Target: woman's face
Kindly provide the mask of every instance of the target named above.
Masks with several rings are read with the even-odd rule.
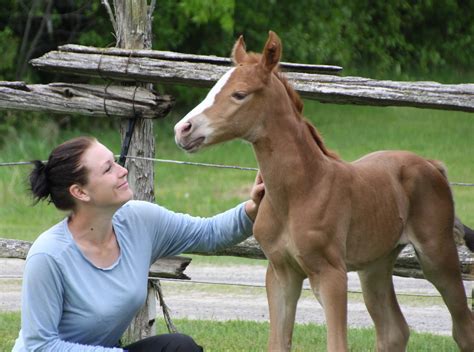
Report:
[[[127,180],[128,170],[116,163],[113,153],[103,145],[98,142],[91,145],[84,153],[82,157],[82,163],[88,171],[88,183],[82,187],[85,193],[87,193],[90,204],[100,207],[119,207],[132,199],[133,193],[128,184]]]

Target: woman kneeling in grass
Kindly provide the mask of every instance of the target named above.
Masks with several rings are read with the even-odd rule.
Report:
[[[201,218],[175,213],[153,203],[132,200],[133,194],[127,183],[127,170],[116,163],[112,152],[94,138],[80,137],[65,142],[54,149],[46,163],[37,160],[30,176],[31,189],[36,201],[47,200],[61,210],[71,211],[69,216],[40,235],[29,251],[24,272],[22,295],[22,317],[21,330],[12,351],[131,351],[202,351],[192,338],[181,334],[167,334],[154,336],[122,347],[118,341],[146,300],[147,281],[150,265],[159,258],[178,254],[187,251],[212,251],[240,242],[249,236],[264,192],[264,187],[259,175],[252,189],[250,200],[212,218]]]

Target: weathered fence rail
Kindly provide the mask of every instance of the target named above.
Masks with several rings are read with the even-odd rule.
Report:
[[[407,245],[400,254],[395,263],[393,274],[397,276],[417,278],[424,278],[424,276],[412,245]],[[241,243],[214,253],[207,253],[207,255],[213,255],[236,256],[257,259],[266,259],[256,239],[252,237]],[[469,249],[463,245],[457,245],[461,271],[464,280],[473,281],[474,279],[474,259]]]
[[[138,115],[144,118],[159,118],[164,116],[170,111],[174,104],[174,98],[168,95],[162,95],[141,87],[112,85],[108,86],[104,85],[75,84],[65,83],[37,84],[29,85],[23,82],[0,82],[0,109],[37,111],[68,114],[72,112],[83,115],[100,116],[112,116],[118,118],[129,118]]]
[[[155,277],[181,279],[189,279],[189,277],[183,273],[191,261],[191,258],[180,256],[171,256],[173,257],[162,258],[158,260],[151,266],[149,275]],[[20,240],[0,238],[0,258],[7,258],[26,259],[27,254],[32,244],[32,242]]]
[[[150,270],[150,276],[165,278],[177,278],[184,279],[188,278],[184,273],[185,269],[190,262],[190,258],[179,256],[173,256],[175,257],[163,258],[154,263]],[[394,275],[405,277],[424,278],[423,274],[418,261],[416,257],[416,253],[411,245],[407,245],[402,251],[397,259],[394,269]],[[257,259],[266,259],[257,241],[252,236],[250,238],[236,245],[217,252],[207,253],[196,253],[198,254],[222,256],[233,256]],[[25,259],[32,242],[6,239],[0,238],[0,258],[16,258]],[[474,280],[474,258],[468,248],[463,245],[458,245],[458,252],[460,259],[460,267],[464,280]]]
[[[415,82],[383,81],[357,77],[340,77],[335,75],[294,72],[286,72],[287,77],[302,97],[325,102],[343,104],[358,104],[384,106],[405,106],[474,112],[474,84],[442,84],[434,82]],[[81,46],[66,47],[47,53],[39,58],[31,60],[31,64],[35,67],[42,70],[48,70],[66,74],[81,75],[124,81],[156,82],[208,87],[214,84],[229,68],[220,64],[202,62],[169,60],[151,51],[145,57],[146,50],[140,50],[140,56],[132,54],[126,55],[117,55],[107,54],[112,49],[99,49],[96,54],[89,48],[83,50]]]
[[[148,50],[130,50],[119,48],[100,48],[70,44],[57,47],[59,51],[94,54],[118,56],[151,58],[172,61],[184,62],[206,63],[227,66],[231,65],[232,63],[230,58],[221,57],[210,55],[200,55],[181,53],[168,51]],[[282,62],[279,64],[283,69],[295,72],[301,72],[325,74],[336,74],[342,71],[342,67],[333,65],[320,65]]]

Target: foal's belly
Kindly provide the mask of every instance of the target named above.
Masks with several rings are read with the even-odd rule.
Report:
[[[400,183],[388,177],[381,181],[368,179],[354,192],[352,204],[351,219],[346,238],[346,263],[352,268],[357,269],[383,256],[387,255],[401,244],[406,244],[406,240],[402,237],[406,230],[408,215],[408,199]]]
[[[273,235],[268,237],[268,233],[261,233],[255,232],[254,235],[266,256],[274,266],[278,266],[291,267],[293,271],[297,272],[301,275],[306,276],[315,269],[310,263],[312,260],[306,263],[307,258],[324,255],[324,254],[316,250],[312,251],[308,251],[309,243],[305,246],[298,242],[296,238],[299,234],[292,233],[287,228],[271,234]],[[382,257],[387,255],[395,249],[399,244],[399,231],[398,229],[390,233],[383,232],[365,233],[367,236],[363,237],[363,233],[347,233],[346,252],[344,260],[346,264],[347,271],[354,271],[361,270],[367,265]]]

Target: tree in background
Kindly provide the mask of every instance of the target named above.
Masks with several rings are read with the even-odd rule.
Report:
[[[210,0],[184,0],[180,1],[158,1],[154,32],[157,41],[154,47],[166,50],[228,56],[230,46],[239,34],[244,34],[249,47],[258,51],[266,38],[269,29],[276,31],[284,41],[284,57],[285,61],[342,65],[345,73],[355,74],[362,69],[376,77],[387,77],[394,76],[408,78],[412,72],[431,76],[439,70],[451,70],[470,71],[474,48],[474,2],[457,0],[421,1],[407,1],[391,0],[380,2],[365,0],[354,1],[336,0],[300,0],[296,3],[283,1],[225,0],[217,2]]]
[[[361,69],[367,70],[375,75],[397,75],[404,72],[416,72],[430,74],[440,69],[470,70],[474,51],[474,2],[458,0],[432,0],[410,1],[389,0],[384,2],[331,0],[300,0],[296,3],[273,0],[260,1],[250,0],[159,0],[156,6],[154,26],[154,48],[184,52],[229,56],[229,47],[239,34],[244,34],[249,47],[259,50],[270,29],[278,32],[285,44],[285,61],[334,64],[342,66],[352,74]],[[35,80],[38,74],[31,73],[28,66],[28,60],[66,43],[74,43],[104,47],[113,44],[112,28],[104,7],[96,0],[0,0],[0,46],[2,53],[0,64],[0,79],[28,79]]]

